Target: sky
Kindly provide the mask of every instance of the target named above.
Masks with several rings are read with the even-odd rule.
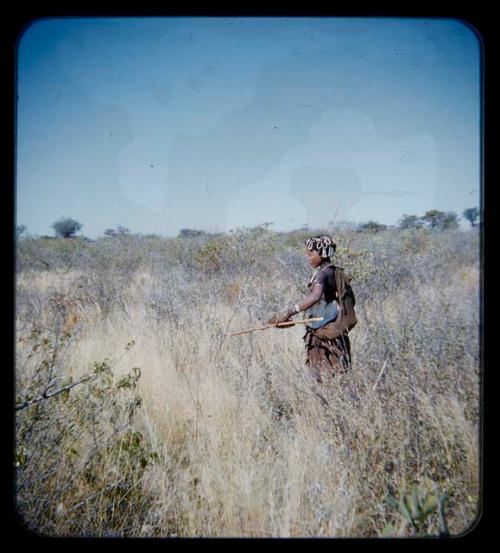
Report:
[[[53,235],[52,223],[67,216],[83,224],[80,234],[97,239],[106,229],[123,226],[135,233],[175,236],[184,228],[220,232],[272,222],[272,230],[286,231],[307,226],[315,229],[343,221],[364,222],[371,220],[393,226],[405,214],[422,215],[431,208],[462,214],[464,209],[481,205],[481,42],[474,30],[460,19],[294,17],[217,17],[89,18],[46,18],[34,21],[19,37],[17,50],[16,221],[34,235]]]

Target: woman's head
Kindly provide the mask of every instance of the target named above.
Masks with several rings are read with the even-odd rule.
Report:
[[[334,254],[336,249],[336,243],[329,235],[321,235],[320,236],[312,237],[305,242],[307,254],[312,267],[316,267],[326,260],[329,261]]]

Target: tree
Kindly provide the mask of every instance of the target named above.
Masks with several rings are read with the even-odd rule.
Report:
[[[360,224],[358,227],[358,231],[378,232],[382,230],[386,230],[387,229],[387,225],[382,224],[375,221],[368,221],[368,222]]]
[[[200,230],[188,229],[181,229],[179,235],[182,238],[196,238],[196,237],[205,235],[205,232]]]
[[[471,227],[473,227],[477,226],[479,217],[479,211],[477,207],[472,207],[474,208],[469,208],[463,211],[463,217],[469,221],[471,225]]]
[[[104,231],[105,236],[114,237],[128,235],[130,234],[130,229],[127,228],[119,225],[116,230],[112,228],[109,228]]]
[[[126,235],[130,234],[130,229],[126,228],[128,227],[124,227],[120,225],[117,228],[117,233],[120,235]]]
[[[402,229],[421,228],[424,224],[421,218],[415,215],[408,215],[404,214],[402,218],[398,222],[398,226]]]
[[[54,230],[57,237],[68,238],[74,237],[77,231],[78,231],[84,226],[80,223],[70,218],[62,218],[52,224],[51,226]]]
[[[20,225],[16,226],[16,237],[19,239],[24,232],[25,232],[27,227],[24,225]]]
[[[432,229],[438,230],[455,229],[459,227],[457,215],[453,212],[445,212],[435,209],[427,211],[421,219],[424,222]]]

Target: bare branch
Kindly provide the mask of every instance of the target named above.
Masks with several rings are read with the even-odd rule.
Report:
[[[95,378],[99,375],[97,374],[91,374],[85,376],[74,382],[56,390],[50,393],[46,390],[39,396],[25,401],[19,402],[15,405],[15,410],[18,411],[26,408],[36,403],[38,403],[67,391],[79,385]]]

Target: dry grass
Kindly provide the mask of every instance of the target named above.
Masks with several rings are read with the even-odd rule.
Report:
[[[414,488],[430,494],[448,493],[446,520],[451,535],[465,532],[476,519],[479,501],[479,436],[478,264],[472,252],[464,265],[450,254],[429,277],[422,267],[436,263],[435,252],[441,241],[428,234],[417,241],[402,240],[408,256],[398,260],[412,270],[382,290],[372,284],[381,276],[369,266],[368,247],[346,235],[345,242],[362,254],[352,272],[358,271],[358,325],[351,333],[354,358],[353,371],[319,390],[326,402],[319,398],[304,372],[303,329],[271,330],[230,338],[230,331],[255,326],[257,313],[265,317],[284,299],[300,292],[296,273],[283,271],[272,279],[263,274],[190,272],[173,265],[166,273],[146,263],[120,280],[120,302],[102,306],[85,269],[21,271],[17,276],[18,314],[16,389],[19,398],[47,384],[48,375],[77,379],[93,371],[95,363],[109,358],[112,368],[101,378],[17,412],[18,509],[30,530],[49,535],[320,537],[377,537],[390,525],[391,535],[436,534],[441,530],[438,512],[428,515],[418,532],[385,500],[388,493],[398,499]],[[372,239],[380,255],[390,255],[392,235]],[[117,386],[135,366],[141,369],[140,379],[131,386]],[[138,442],[126,441],[131,430],[142,436]],[[65,307],[53,300],[55,296],[66,299]],[[31,334],[33,328],[41,329],[38,337]],[[138,397],[142,404],[130,407]],[[449,252],[456,242],[450,237]]]

